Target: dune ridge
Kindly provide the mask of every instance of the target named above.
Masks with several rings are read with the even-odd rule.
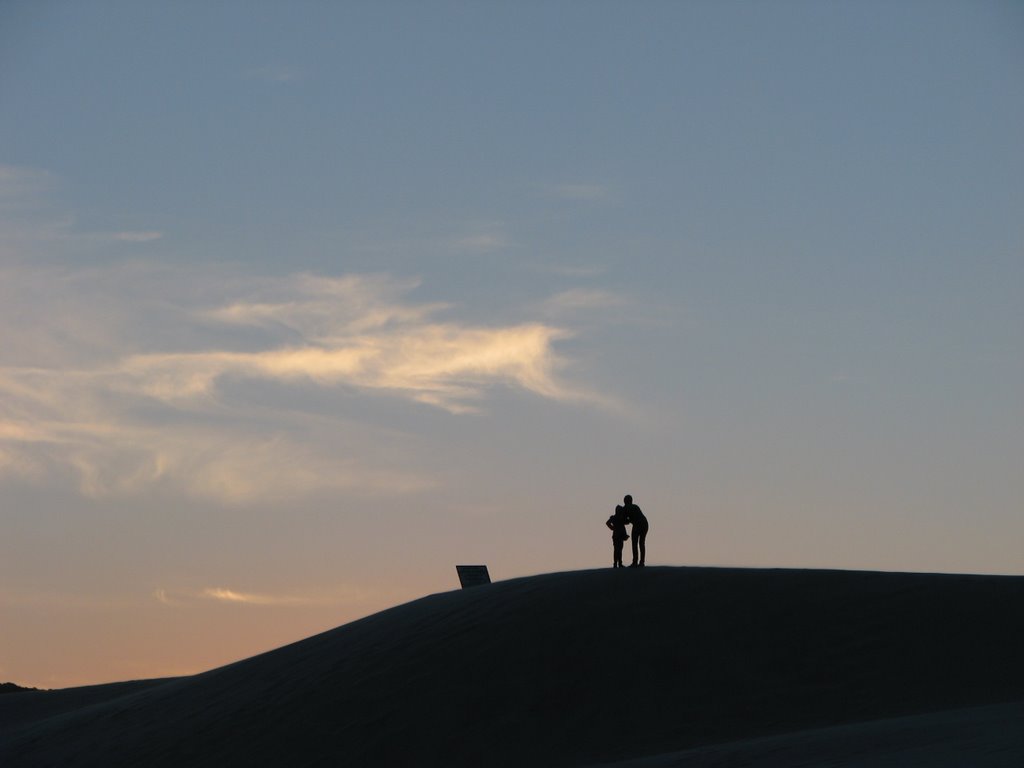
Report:
[[[597,570],[539,575],[428,596],[264,654],[191,677],[51,692],[24,692],[0,701],[0,763],[6,766],[180,765],[579,766],[605,764],[700,765],[714,745],[762,739],[803,732],[852,724],[1024,701],[1024,577],[793,570],[649,567],[641,570]],[[1000,751],[1024,756],[1021,736]],[[988,719],[1009,717],[1004,708]]]

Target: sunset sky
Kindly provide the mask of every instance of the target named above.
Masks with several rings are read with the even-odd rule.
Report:
[[[458,587],[455,563],[488,563],[493,578],[612,565],[606,518],[629,492],[651,520],[650,563],[1024,573],[1024,5],[1016,2],[131,2],[6,2],[0,5],[0,679],[46,688],[203,671],[417,597]]]

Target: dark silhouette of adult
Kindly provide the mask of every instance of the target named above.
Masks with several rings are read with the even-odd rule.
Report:
[[[649,530],[649,522],[639,507],[633,503],[632,495],[625,495],[623,508],[626,519],[632,525],[632,564],[628,567],[643,567],[645,563],[646,550],[645,543],[646,536]]]

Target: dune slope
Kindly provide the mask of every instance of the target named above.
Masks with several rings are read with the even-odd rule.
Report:
[[[0,716],[0,764],[14,766],[295,764],[381,766],[586,765],[675,752],[704,745],[865,720],[1024,699],[1024,578],[857,572],[653,567],[641,570],[601,570],[542,575],[426,597],[259,656],[196,676],[141,685],[110,696],[83,697],[78,706],[51,711],[32,700],[68,692],[23,692]]]

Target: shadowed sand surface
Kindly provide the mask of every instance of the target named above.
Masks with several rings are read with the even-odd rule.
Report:
[[[649,567],[540,575],[426,597],[253,658],[192,677],[14,694],[0,698],[0,766],[352,765],[357,766],[868,766],[1022,766],[1024,757],[1024,577],[778,570]]]

